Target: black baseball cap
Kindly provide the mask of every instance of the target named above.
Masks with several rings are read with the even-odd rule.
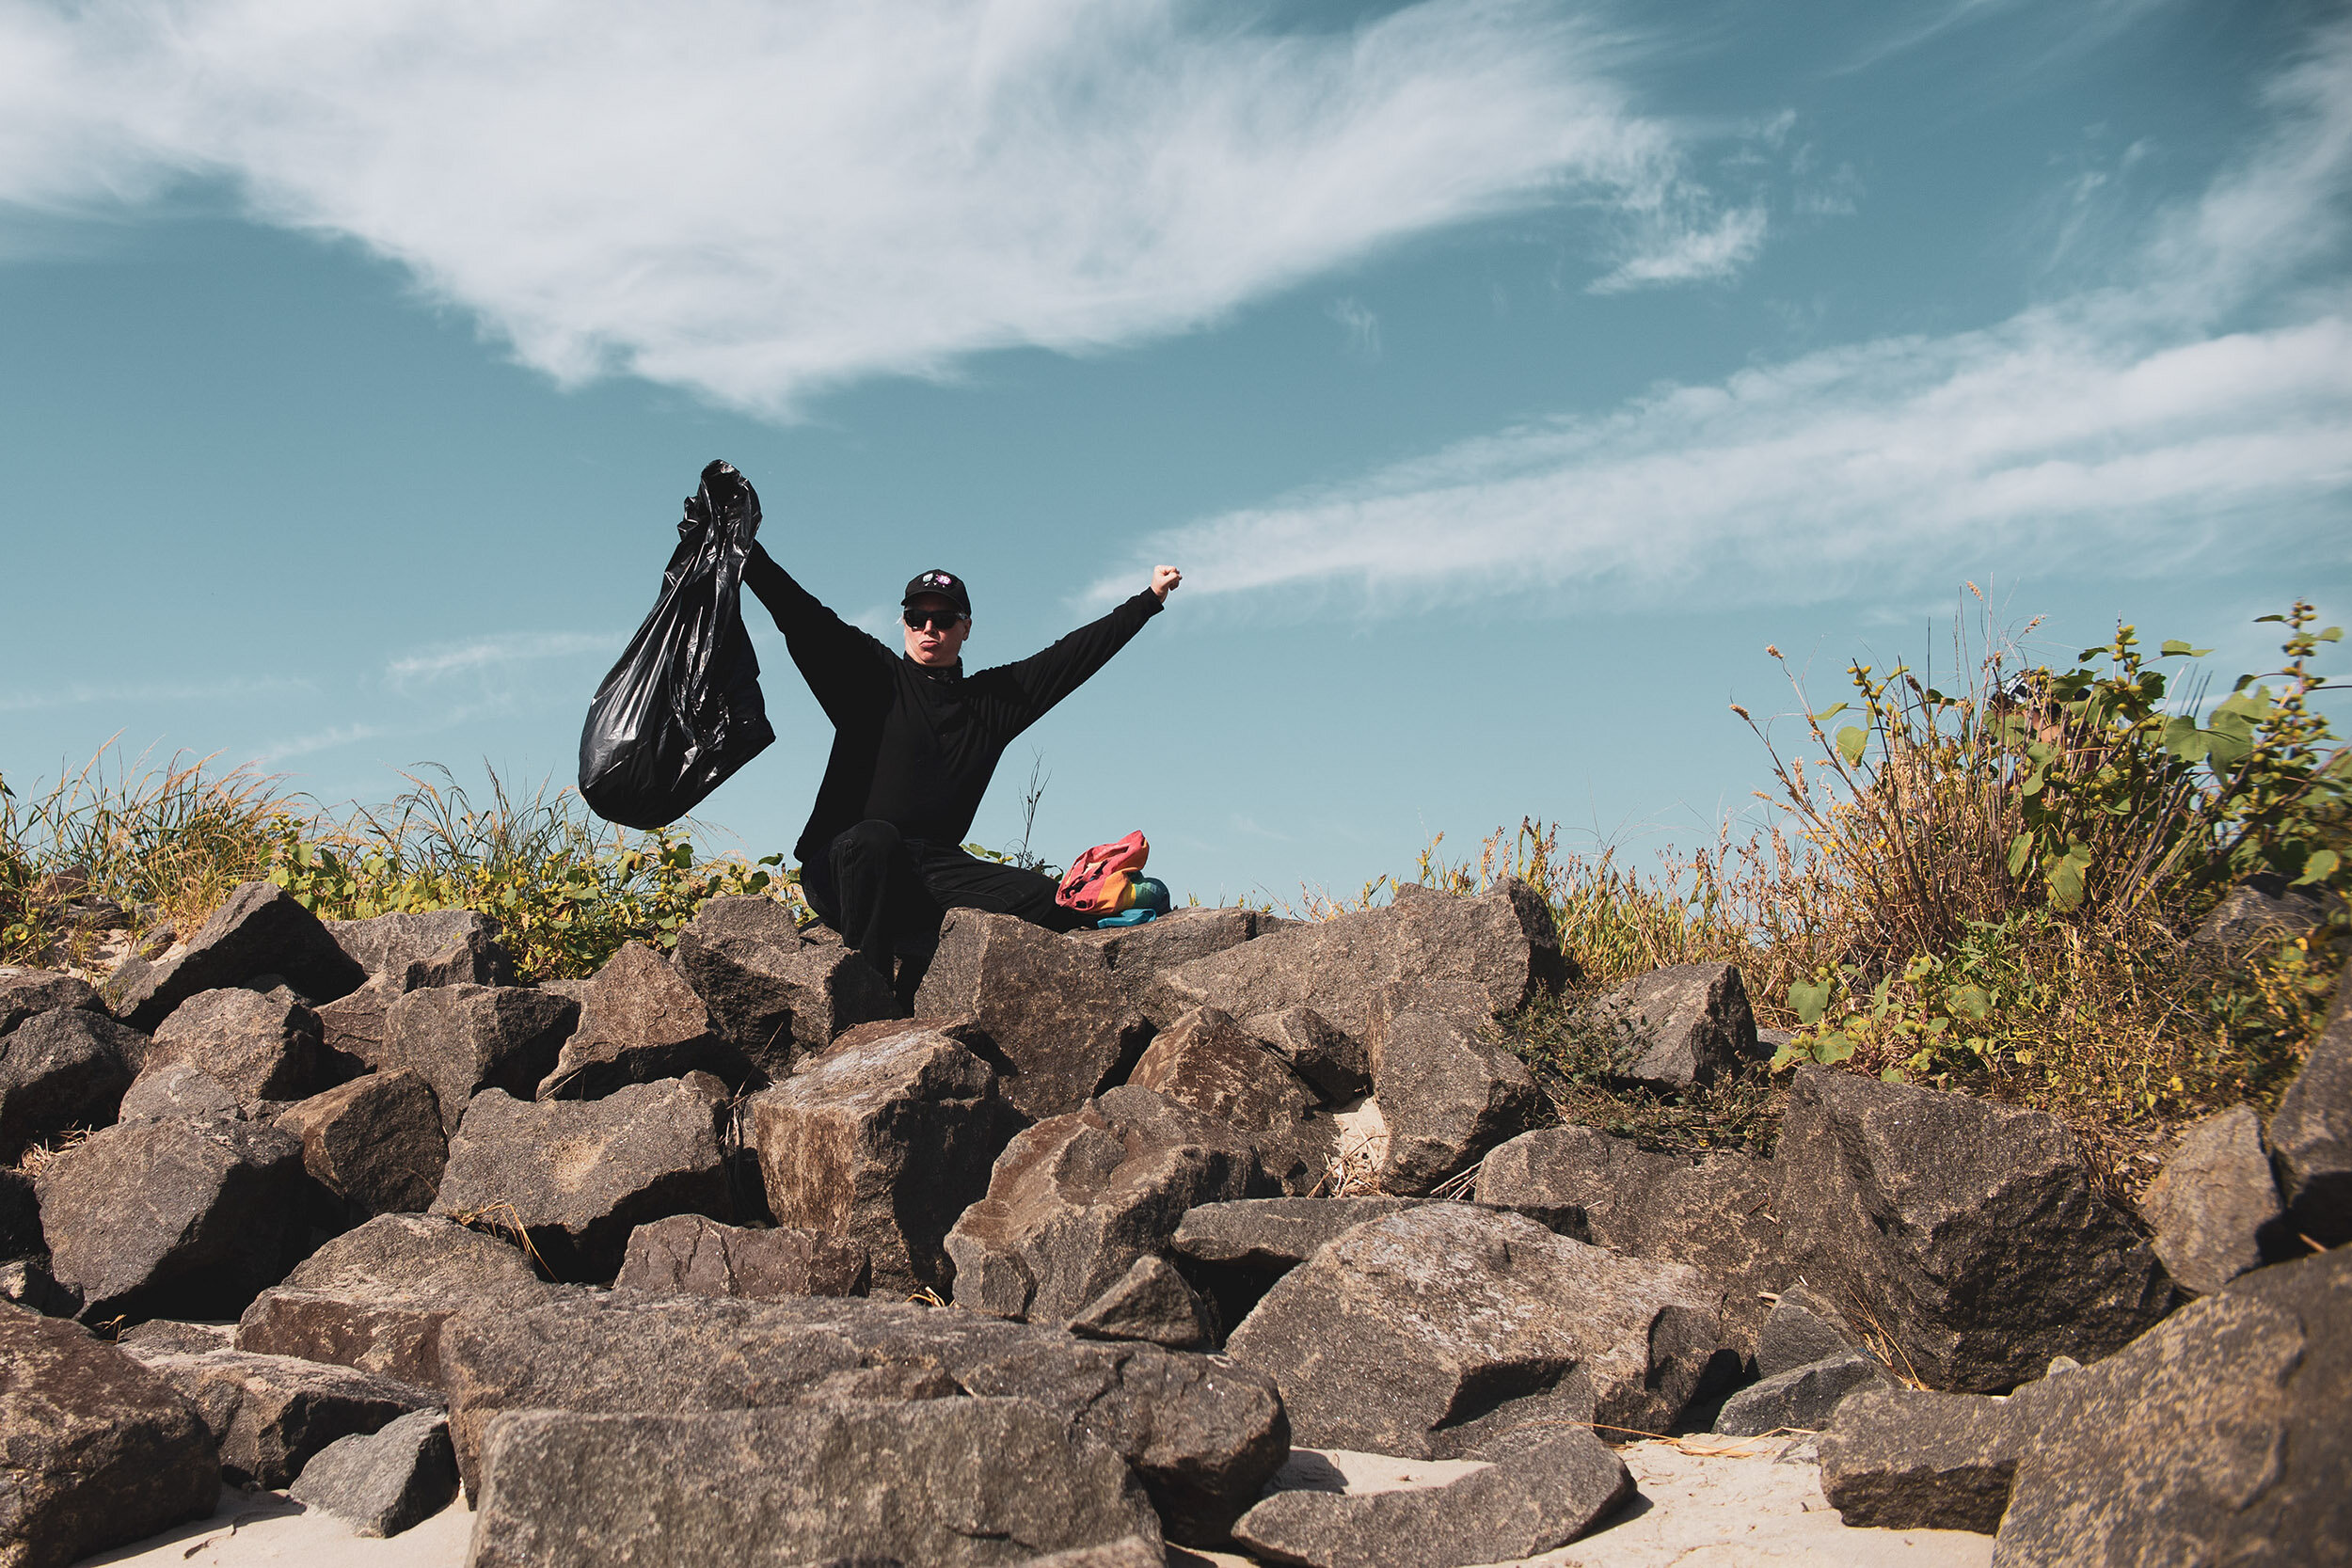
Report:
[[[931,595],[946,598],[962,617],[971,616],[971,603],[967,588],[961,578],[944,570],[931,570],[921,573],[908,582],[901,603],[904,608],[919,596]]]

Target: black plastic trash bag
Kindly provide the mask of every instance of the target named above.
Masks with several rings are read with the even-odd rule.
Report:
[[[598,816],[625,826],[651,831],[677,820],[774,739],[757,681],[758,664],[739,609],[742,573],[762,515],[753,486],[729,464],[714,460],[702,472],[699,493],[685,503],[678,545],[670,561],[658,602],[594,697],[580,740],[579,780],[581,797]]]

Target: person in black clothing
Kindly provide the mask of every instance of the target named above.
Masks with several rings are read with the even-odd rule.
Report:
[[[742,579],[772,614],[794,661],[837,732],[812,814],[795,847],[803,893],[817,914],[889,979],[907,1006],[934,950],[946,910],[964,907],[1007,913],[1056,929],[1072,929],[1089,918],[1056,903],[1054,878],[975,857],[961,847],[997,763],[1009,744],[1103,666],[1160,610],[1182,576],[1173,566],[1156,566],[1149,588],[1027,659],[966,675],[960,654],[972,627],[969,591],[945,571],[928,571],[908,582],[903,604],[903,654],[840,620],[755,545]]]

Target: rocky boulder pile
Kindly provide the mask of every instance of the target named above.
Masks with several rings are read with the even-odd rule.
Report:
[[[2062,1124],[2040,1114],[1816,1068],[1798,1072],[1773,1154],[1671,1155],[1555,1118],[1494,1022],[1573,976],[1539,896],[1513,882],[1473,898],[1406,887],[1391,907],[1307,925],[1226,909],[1066,937],[975,911],[953,913],[911,1019],[862,959],[764,899],[714,900],[664,954],[632,944],[587,981],[522,985],[490,921],[465,911],[324,924],[269,884],[245,886],[186,941],[139,942],[102,987],[38,970],[0,974],[0,1564],[56,1565],[210,1512],[222,1483],[279,1488],[371,1533],[393,1534],[467,1494],[478,1564],[818,1562],[1143,1564],[1175,1543],[1307,1564],[1488,1562],[1544,1552],[1608,1522],[1635,1488],[1613,1446],[1647,1433],[1819,1433],[1825,1490],[1850,1524],[1996,1531],[2000,1562],[2352,1560],[2352,1275],[2336,1244],[2352,1236],[2352,1018],[2344,1000],[2274,1117],[2236,1109],[2191,1132],[2137,1212],[2107,1197]],[[1584,1002],[1627,1083],[1675,1087],[1756,1069],[1757,1034],[1736,967],[1690,964]],[[1353,1493],[1327,1454],[1442,1465],[1442,1485]],[[1343,1154],[1368,1127],[1383,1136],[1370,1163]]]

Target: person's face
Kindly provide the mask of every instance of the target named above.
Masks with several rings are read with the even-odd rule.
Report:
[[[928,667],[944,668],[956,664],[972,626],[968,617],[961,617],[946,596],[925,594],[907,606],[901,617],[907,656],[915,662]],[[909,618],[925,620],[923,626],[903,626]]]

